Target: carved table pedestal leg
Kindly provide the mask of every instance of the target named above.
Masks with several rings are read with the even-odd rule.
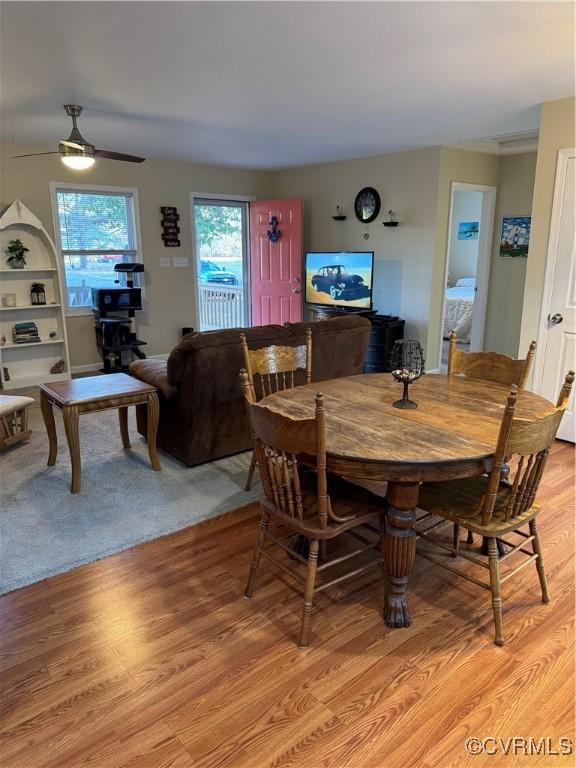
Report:
[[[419,483],[411,483],[389,482],[387,493],[388,506],[382,544],[382,554],[384,562],[386,587],[384,617],[386,624],[390,627],[407,627],[412,623],[406,599],[406,594],[409,578],[415,558],[416,548],[416,534],[414,529],[415,509],[417,507]]]

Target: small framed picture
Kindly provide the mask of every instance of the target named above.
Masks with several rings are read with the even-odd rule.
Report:
[[[526,258],[528,254],[531,224],[531,216],[516,216],[512,217],[503,217],[502,226],[499,255],[502,257],[522,257]]]
[[[479,228],[479,222],[474,221],[472,222],[460,222],[458,226],[458,240],[478,240]]]

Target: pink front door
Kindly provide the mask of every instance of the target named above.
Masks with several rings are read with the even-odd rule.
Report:
[[[302,198],[288,198],[279,200],[259,201],[250,204],[250,242],[252,326],[302,321],[303,258],[302,247]],[[272,222],[275,216],[277,223],[275,228]]]

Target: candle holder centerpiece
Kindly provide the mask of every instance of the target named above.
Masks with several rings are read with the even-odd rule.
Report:
[[[417,340],[398,340],[394,342],[394,346],[391,353],[390,364],[391,373],[395,380],[403,384],[403,395],[401,399],[393,403],[394,407],[402,409],[412,409],[417,408],[417,404],[408,398],[408,387],[423,375],[424,371],[424,360],[422,347]]]

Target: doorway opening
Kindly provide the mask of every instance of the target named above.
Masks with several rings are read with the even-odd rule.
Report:
[[[203,331],[250,326],[248,239],[248,200],[214,198],[207,196],[193,196],[192,201],[194,232],[197,299],[197,329]]]
[[[456,333],[458,347],[467,351],[478,351],[483,348],[483,344],[493,229],[496,188],[457,182],[452,182],[447,254],[444,287],[439,369],[444,373],[447,369],[448,341],[452,330]]]

